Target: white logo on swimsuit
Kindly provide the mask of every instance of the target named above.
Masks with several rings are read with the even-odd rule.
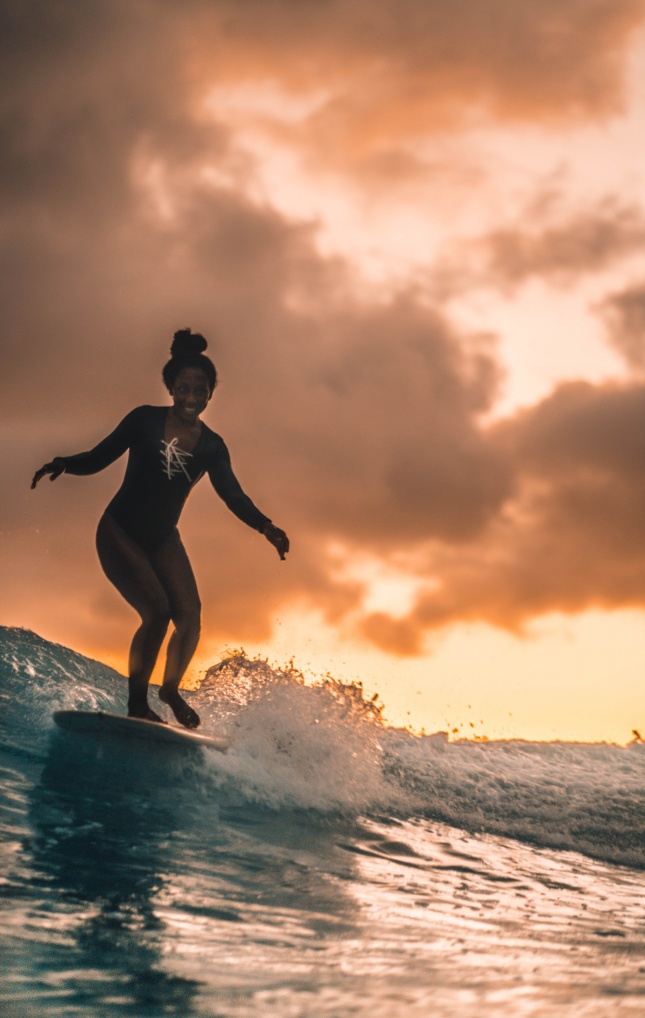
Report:
[[[162,446],[161,453],[163,469],[169,479],[178,474],[183,473],[191,482],[192,479],[186,468],[187,461],[192,458],[192,454],[178,447],[178,440],[175,436],[169,443],[162,439]]]

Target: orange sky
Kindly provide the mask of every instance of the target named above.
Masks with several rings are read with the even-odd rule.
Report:
[[[633,727],[644,727],[645,517],[645,189],[643,181],[645,10],[636,0],[507,0],[302,3],[274,0],[79,5],[51,0],[34,19],[29,5],[12,5],[3,16],[3,202],[2,597],[0,618],[122,666],[135,619],[100,573],[93,547],[95,524],[123,474],[121,462],[92,478],[67,477],[29,492],[32,471],[49,457],[89,449],[134,405],[167,401],[159,376],[174,329],[187,325],[206,334],[222,380],[204,420],[227,440],[240,481],[259,507],[290,533],[294,549],[287,563],[226,511],[205,481],[192,496],[181,525],[203,596],[205,634],[197,666],[238,644],[378,688],[393,722],[507,736],[628,739]]]

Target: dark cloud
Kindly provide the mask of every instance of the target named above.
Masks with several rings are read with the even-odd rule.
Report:
[[[642,22],[643,8],[639,0],[567,0],[532,0],[519,6],[507,0],[486,0],[475,5],[463,0],[442,0],[432,3],[349,0],[295,4],[281,0],[257,0],[243,4],[222,0],[209,8],[211,34],[204,35],[204,63],[209,67],[215,51],[218,70],[229,80],[277,79],[294,90],[327,88],[330,96],[310,119],[311,141],[332,159],[340,151],[350,158],[388,139],[415,136],[459,119],[467,108],[487,109],[502,118],[563,120],[614,113],[622,98],[621,52],[634,29]]]
[[[211,84],[273,79],[288,87],[319,86],[336,96],[311,118],[302,139],[324,150],[334,138],[358,152],[440,122],[461,104],[485,104],[507,117],[601,111],[617,102],[617,56],[641,10],[629,2],[511,5],[393,4],[191,3],[136,4],[53,2],[3,4],[5,58],[1,123],[4,157],[0,179],[3,324],[2,477],[3,621],[31,625],[50,637],[96,649],[125,645],[134,620],[103,578],[91,550],[96,521],[120,479],[122,464],[94,478],[63,478],[28,491],[31,472],[52,455],[82,451],[104,436],[133,405],[166,400],[159,377],[173,329],[188,324],[209,336],[222,381],[206,420],[228,440],[240,480],[261,507],[292,534],[294,554],[282,565],[266,543],[227,514],[204,482],[186,509],[184,533],[201,584],[209,633],[231,641],[268,636],[275,614],[287,605],[315,606],[332,622],[351,619],[372,641],[406,654],[420,647],[426,631],[465,617],[518,626],[537,611],[644,602],[634,509],[642,510],[641,483],[622,441],[623,428],[639,425],[638,390],[561,390],[543,405],[493,431],[482,426],[500,379],[493,352],[457,332],[421,290],[404,289],[397,294],[366,293],[343,260],[320,257],[314,225],[299,225],[245,196],[239,182],[252,168],[237,148],[232,126],[208,118],[200,105]],[[326,551],[335,542],[352,554],[414,557],[419,578],[438,578],[442,586],[401,620],[363,616],[361,583],[340,578]],[[563,238],[537,238],[515,254],[524,274],[580,264],[582,251],[621,248],[611,232],[600,242],[584,231],[562,255]],[[508,236],[488,246],[497,273],[512,278]],[[219,184],[204,179],[204,164],[219,171]]]
[[[542,208],[539,192],[528,208],[516,215],[512,224],[473,238],[461,240],[453,252],[444,253],[439,261],[429,268],[429,277],[435,292],[443,296],[450,296],[480,288],[491,288],[511,295],[522,285],[535,279],[560,287],[571,287],[588,275],[611,269],[625,260],[640,254],[645,242],[645,215],[639,206],[621,204],[616,199],[608,198],[578,212],[573,212],[560,199],[546,202]],[[638,310],[639,297],[637,288],[633,294],[619,295],[603,304],[603,309],[617,345],[625,356],[639,343],[634,333],[639,331]]]
[[[39,398],[32,410],[43,431],[39,436],[33,427],[11,447],[14,477],[20,459],[20,486],[5,504],[5,531],[12,544],[13,584],[22,585],[15,556],[31,553],[18,535],[57,531],[44,571],[61,601],[79,596],[93,604],[97,573],[88,566],[83,584],[75,571],[60,570],[65,542],[82,556],[91,548],[93,526],[118,482],[119,470],[80,482],[66,477],[25,496],[29,472],[43,460],[93,445],[134,402],[162,402],[158,377],[171,327],[182,321],[178,307],[191,308],[191,323],[211,335],[222,380],[207,420],[228,439],[239,476],[258,504],[293,534],[295,552],[287,568],[274,561],[258,538],[227,516],[207,487],[195,494],[186,512],[185,531],[212,615],[211,629],[240,639],[265,636],[278,605],[306,600],[334,620],[359,606],[361,587],[337,579],[330,571],[323,552],[332,539],[378,555],[431,537],[457,543],[471,540],[495,514],[508,494],[508,472],[502,457],[478,427],[479,416],[491,406],[497,379],[494,361],[485,351],[464,352],[459,336],[412,292],[384,302],[352,297],[348,268],[317,256],[309,230],[291,225],[227,192],[213,189],[194,193],[172,229],[164,227],[165,246],[155,248],[153,236],[140,236],[134,266],[148,249],[155,270],[138,276],[138,297],[160,330],[153,339],[146,325],[135,356],[132,347],[141,313],[127,303],[112,310],[102,301],[102,350],[87,343],[91,312],[70,319],[70,330],[55,336],[56,357],[48,367],[51,386],[21,358],[16,370],[23,383],[14,396],[12,414],[25,414],[25,386],[30,378]],[[79,270],[81,283],[95,291],[92,261]],[[53,339],[51,329],[44,340],[35,330],[30,338],[35,353]],[[86,612],[86,631],[97,630],[94,611]]]
[[[637,285],[614,294],[604,300],[597,308],[608,326],[610,342],[632,369],[640,375],[645,371],[645,285]]]
[[[37,186],[41,194],[66,206],[70,217],[109,216],[112,204],[129,196],[129,156],[138,144],[188,159],[213,150],[213,130],[201,105],[213,88],[245,85],[261,91],[270,82],[299,97],[309,94],[317,98],[310,114],[292,124],[291,141],[302,151],[308,148],[319,164],[405,179],[415,168],[410,154],[400,151],[400,143],[461,122],[476,110],[502,120],[565,122],[614,114],[623,102],[624,51],[644,15],[642,0],[530,0],[519,7],[510,0],[438,0],[432,3],[353,0],[296,3],[289,0],[189,0],[126,5],[119,2],[52,0],[45,5],[18,1],[4,3],[0,14],[3,43],[1,114],[7,179],[17,200]],[[281,123],[282,140],[289,138],[288,123]]]
[[[610,199],[595,208],[577,216],[567,216],[564,221],[544,229],[514,229],[501,230],[488,235],[481,243],[487,265],[486,271],[493,280],[504,285],[514,285],[534,276],[564,284],[573,282],[583,274],[604,269],[616,261],[641,250],[645,239],[645,217],[640,209],[631,206],[620,207]]]
[[[209,610],[210,631],[238,638],[266,636],[278,605],[305,600],[336,620],[360,602],[360,586],[331,577],[322,552],[332,538],[376,550],[429,535],[462,542],[478,532],[506,495],[506,468],[476,424],[493,399],[497,376],[493,358],[484,352],[463,353],[459,336],[414,292],[388,300],[356,297],[348,265],[318,256],[312,227],[291,225],[269,208],[259,207],[230,187],[207,185],[200,176],[203,160],[222,166],[234,158],[223,130],[198,122],[190,134],[192,96],[166,38],[156,38],[155,66],[121,78],[118,62],[93,38],[67,36],[63,30],[72,8],[60,5],[61,31],[35,39],[39,58],[57,68],[41,108],[25,72],[7,120],[32,126],[32,149],[25,155],[23,130],[13,129],[3,195],[12,213],[4,234],[6,333],[4,352],[6,396],[1,408],[10,485],[3,506],[3,534],[7,565],[5,607],[16,621],[54,617],[65,632],[96,644],[99,617],[110,619],[105,639],[133,624],[126,606],[105,610],[110,598],[91,552],[95,522],[116,486],[123,466],[81,482],[67,478],[29,493],[30,473],[50,456],[86,449],[107,433],[133,404],[166,400],[159,376],[173,329],[186,323],[206,332],[223,379],[208,419],[229,440],[237,473],[258,504],[293,533],[295,553],[286,568],[273,560],[271,549],[219,507],[210,490],[197,492],[187,511],[185,530]],[[112,44],[123,27],[118,21],[102,26]],[[163,89],[156,95],[161,53],[167,56]],[[78,48],[81,68],[58,66]],[[57,612],[43,599],[45,590],[56,591]],[[24,577],[38,572],[39,584],[26,587]],[[89,73],[91,88],[79,88]]]
[[[386,650],[402,653],[419,653],[429,632],[462,620],[483,621],[521,633],[532,618],[552,611],[572,613],[592,608],[612,609],[642,607],[645,602],[645,538],[641,522],[645,508],[645,387],[572,383],[559,387],[549,398],[498,426],[494,436],[506,453],[514,474],[514,494],[488,528],[470,547],[427,546],[425,553],[427,574],[440,577],[440,588],[422,597],[403,620],[373,614],[363,622],[363,633]]]
[[[492,289],[511,297],[521,286],[536,280],[551,286],[572,288],[587,276],[616,268],[640,255],[645,241],[645,212],[635,204],[626,205],[610,197],[577,211],[567,207],[560,192],[554,194],[539,188],[530,203],[516,215],[512,223],[477,236],[461,238],[427,269],[428,287],[438,301],[481,289]],[[640,290],[636,287],[624,295],[618,294],[595,305],[608,325],[613,345],[629,359],[637,357],[641,327],[639,316]]]

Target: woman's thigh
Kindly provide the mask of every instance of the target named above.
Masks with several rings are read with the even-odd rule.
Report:
[[[106,575],[126,601],[144,618],[152,616],[169,616],[170,612],[169,598],[160,579],[152,565],[149,557],[125,532],[109,514],[105,514],[99,523],[96,539],[97,551],[101,565]]]
[[[201,607],[199,594],[193,570],[178,531],[174,530],[161,547],[151,555],[152,566],[169,600],[171,616],[174,622],[180,617],[199,618]]]

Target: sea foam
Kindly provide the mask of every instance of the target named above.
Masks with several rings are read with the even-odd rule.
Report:
[[[206,753],[199,767],[192,765],[185,777],[211,801],[219,795],[269,810],[309,810],[324,813],[438,820],[468,832],[482,832],[510,837],[544,847],[581,852],[599,859],[645,868],[645,746],[637,743],[624,747],[608,744],[509,741],[450,741],[446,734],[418,735],[385,725],[377,705],[365,698],[360,684],[345,685],[330,678],[310,681],[291,666],[279,668],[237,653],[209,669],[199,689],[187,696],[202,715],[203,731],[231,735],[233,745],[227,754]],[[0,737],[5,748],[38,747],[45,760],[53,726],[50,714],[57,708],[102,709],[125,713],[125,680],[105,666],[25,630],[2,628],[0,632],[0,696],[3,702]]]

